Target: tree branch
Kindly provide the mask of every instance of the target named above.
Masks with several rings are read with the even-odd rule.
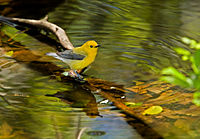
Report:
[[[51,32],[56,35],[56,36],[60,42],[60,43],[64,48],[68,49],[72,49],[74,48],[67,35],[64,30],[60,27],[52,23],[47,21],[48,17],[46,15],[46,17],[40,20],[26,19],[19,18],[15,18],[1,17],[2,18],[11,22],[15,22],[29,25],[37,27],[42,29],[47,30]]]

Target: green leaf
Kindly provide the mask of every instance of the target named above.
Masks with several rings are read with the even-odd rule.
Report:
[[[187,38],[188,37],[183,37],[182,39],[182,43],[183,42],[187,44],[190,44],[191,43],[191,39]]]
[[[191,75],[191,81],[192,79],[193,86],[196,90],[200,90],[200,75],[196,74],[192,74],[194,75]]]
[[[193,96],[194,100],[193,98],[193,103],[197,105],[198,106],[200,106],[200,92],[195,92]]]
[[[161,80],[166,81],[172,84],[178,85],[184,87],[190,87],[190,85],[187,81],[186,79],[185,81],[172,76],[164,76],[160,78]]]
[[[186,81],[188,83],[189,87],[193,87],[194,86],[194,82],[192,78],[190,77],[191,78],[187,78]]]
[[[195,47],[196,49],[200,49],[200,43],[197,43]]]
[[[193,57],[193,61],[197,68],[200,69],[200,50],[198,50],[194,53]]]
[[[195,40],[191,40],[190,45],[191,48],[196,48],[197,42]]]
[[[164,74],[170,75],[175,77],[180,80],[186,81],[186,79],[185,75],[184,75],[173,67],[170,67],[163,69],[161,73]]]
[[[155,115],[161,113],[163,110],[164,109],[160,106],[151,106],[150,108],[146,109],[143,113],[143,115],[148,115],[146,114],[151,115]]]
[[[179,54],[188,56],[189,55],[191,54],[190,51],[182,48],[175,48],[174,50]]]
[[[182,60],[185,61],[189,60],[189,56],[185,55],[183,57],[182,55]]]

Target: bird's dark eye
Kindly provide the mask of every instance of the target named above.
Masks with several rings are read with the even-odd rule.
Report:
[[[91,46],[90,44],[90,48],[93,48],[92,44]]]

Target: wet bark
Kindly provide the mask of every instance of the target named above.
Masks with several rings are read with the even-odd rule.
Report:
[[[30,19],[14,18],[2,17],[1,15],[0,20],[0,21],[4,22],[9,21],[7,22],[11,22],[10,26],[12,23],[17,24],[13,26],[15,27],[19,27],[19,28],[21,27],[17,25],[21,25],[31,27],[31,26],[36,28],[43,29],[46,31],[49,31],[53,33],[58,39],[62,47],[64,47],[66,49],[72,49],[74,48],[67,35],[64,29],[63,29],[55,24],[52,23],[47,21],[48,17],[47,15],[45,18],[38,20]]]

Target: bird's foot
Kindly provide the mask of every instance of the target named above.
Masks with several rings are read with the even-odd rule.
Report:
[[[69,73],[70,76],[76,78],[82,79],[83,77],[76,71],[78,70],[70,70]]]
[[[67,72],[62,73],[66,76],[69,76],[79,81],[85,81],[83,77],[84,76],[81,76],[77,70],[71,70]]]

